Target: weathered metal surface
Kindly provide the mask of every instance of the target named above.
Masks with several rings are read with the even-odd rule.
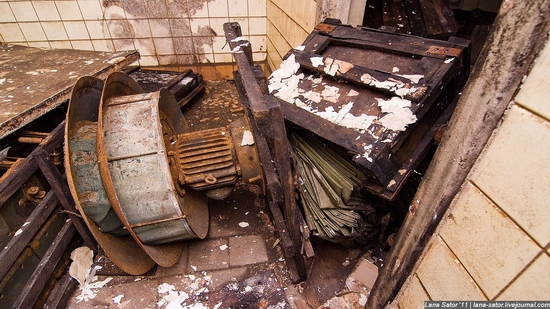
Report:
[[[250,121],[246,115],[245,116],[235,120],[229,125],[229,129],[235,143],[234,145],[237,161],[239,165],[239,173],[244,183],[257,185],[261,187],[263,192],[265,193],[265,178],[260,159],[259,154],[258,146],[252,134],[253,130]]]
[[[187,185],[196,190],[208,190],[234,184],[237,180],[238,176],[238,167],[234,151],[234,142],[226,128],[212,129],[178,135],[174,149],[169,152],[169,157],[173,155],[176,164],[179,168],[179,172],[174,175],[178,177],[177,182],[180,186]]]
[[[187,126],[176,102],[166,89],[162,89],[158,93],[144,94],[132,93],[137,83],[123,73],[113,73],[106,80],[101,102],[98,126],[97,148],[100,172],[105,189],[114,210],[135,239],[151,258],[161,266],[169,267],[177,261],[182,250],[182,245],[172,242],[197,237],[204,238],[208,230],[208,212],[204,195],[194,190],[186,190],[184,197],[178,194],[171,176],[168,160],[165,151],[165,136],[169,136],[184,133]]]
[[[58,106],[69,98],[72,87],[76,78],[87,75],[102,77],[127,65],[138,59],[139,55],[136,51],[128,52],[107,53],[103,52],[58,49],[54,50],[48,50],[15,45],[0,44],[0,51],[0,98],[0,139],[4,137],[48,112]]]
[[[168,89],[174,96],[180,106],[183,107],[190,102],[197,98],[197,96],[203,92],[205,88],[205,83],[201,74],[193,72],[190,68],[180,73],[170,71],[144,70],[140,68],[136,68],[124,72],[134,79],[142,86],[145,92],[153,92],[158,90],[163,87]]]
[[[65,144],[65,166],[67,173],[67,181],[71,192],[74,198],[76,206],[94,237],[110,259],[118,265],[121,269],[130,274],[137,275],[143,274],[154,266],[154,262],[139,246],[131,236],[116,237],[101,229],[99,224],[109,213],[117,219],[119,218],[113,213],[102,184],[97,164],[97,158],[95,153],[96,145],[97,120],[101,95],[104,83],[101,79],[90,77],[82,77],[75,84],[69,104],[65,133],[67,142]],[[89,135],[81,134],[86,127],[90,128]],[[89,198],[93,194],[93,199]]]

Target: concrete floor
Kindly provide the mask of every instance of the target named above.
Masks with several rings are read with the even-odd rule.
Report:
[[[270,308],[274,309],[291,308],[311,308],[302,293],[306,283],[292,284],[288,277],[288,271],[275,229],[270,218],[269,210],[259,187],[237,184],[230,196],[221,201],[209,200],[210,223],[208,236],[204,239],[182,242],[184,249],[178,262],[170,268],[156,267],[146,275],[140,276],[123,275],[102,256],[97,264],[103,266],[90,288],[75,290],[66,308]],[[233,117],[242,116],[242,112],[238,112],[240,104],[234,85],[230,82],[208,82],[203,98],[184,111],[187,118],[196,130],[227,125]],[[362,308],[367,294],[365,287],[355,280],[355,285],[335,291],[327,292],[326,299],[333,298],[322,308]],[[358,260],[358,252],[347,254],[344,250],[343,261],[335,261],[351,269]],[[319,303],[309,301],[315,307],[319,307]],[[312,289],[322,291],[318,286]]]

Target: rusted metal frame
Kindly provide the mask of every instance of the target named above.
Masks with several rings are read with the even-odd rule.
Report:
[[[66,213],[73,223],[83,239],[86,246],[87,246],[94,251],[97,252],[97,246],[95,241],[89,230],[84,224],[82,219],[78,216],[77,217],[78,212],[75,207],[74,201],[70,193],[67,183],[57,168],[48,158],[48,154],[44,149],[37,152],[33,152],[32,156],[57,196],[61,204],[66,211]]]
[[[12,308],[31,308],[38,298],[45,284],[63,255],[66,249],[76,232],[75,226],[70,222],[66,222],[49,248],[28,281],[26,285],[15,302]]]
[[[58,204],[58,199],[54,192],[50,190],[43,199],[39,205],[35,208],[31,214],[26,220],[22,229],[19,235],[12,238],[0,253],[0,278],[4,278],[21,253],[32,239],[40,228],[46,221]]]
[[[36,170],[38,166],[33,158],[33,154],[43,150],[49,153],[62,144],[63,140],[63,135],[64,121],[53,130],[37,147],[27,158],[23,159],[23,162],[17,166],[12,170],[7,172],[8,174],[0,184],[0,205],[5,203],[13,193],[17,191],[28,179]]]
[[[266,198],[274,223],[275,227],[280,238],[284,256],[287,266],[289,269],[290,278],[292,282],[299,282],[300,278],[296,264],[294,260],[297,251],[295,247],[286,224],[285,219],[281,210],[284,202],[284,194],[274,163],[269,146],[263,134],[256,124],[254,118],[250,117],[254,135],[254,139],[258,149],[261,164],[264,171],[267,191]],[[248,114],[250,107],[247,96],[244,91],[243,83],[239,72],[234,71],[235,81],[241,101],[248,108],[244,111]]]
[[[411,80],[403,77],[386,72],[382,72],[378,70],[351,64],[340,60],[322,56],[324,65],[314,66],[310,60],[315,57],[320,57],[320,55],[318,54],[296,50],[292,50],[292,54],[294,54],[296,59],[300,66],[314,72],[322,74],[326,73],[326,61],[345,63],[349,66],[345,69],[340,66],[342,71],[338,70],[333,77],[340,80],[342,79],[364,87],[389,94],[396,95],[395,91],[384,88],[379,88],[371,84],[367,81],[363,81],[363,76],[366,74],[380,82],[391,80],[396,83],[401,83],[404,88],[415,88],[418,89],[404,96],[405,98],[415,102],[419,102],[427,92],[428,88],[425,86],[417,86],[413,85]]]
[[[73,292],[77,286],[77,281],[73,279],[67,271],[66,271],[57,282],[51,291],[44,305],[44,309],[66,308],[66,304],[70,298]]]

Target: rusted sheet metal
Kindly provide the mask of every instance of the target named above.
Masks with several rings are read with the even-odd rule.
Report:
[[[177,104],[166,89],[150,94],[141,94],[135,81],[123,73],[113,73],[107,78],[100,105],[98,121],[97,150],[100,174],[111,205],[128,230],[144,251],[160,266],[169,267],[176,263],[182,251],[181,244],[168,242],[198,237],[204,238],[208,230],[208,211],[204,194],[191,190],[187,191],[184,196],[179,195],[172,180],[164,144],[164,135],[184,133],[186,129],[186,124]],[[160,126],[163,122],[168,125]]]
[[[67,115],[65,153],[65,166],[67,173],[67,181],[71,192],[75,200],[76,207],[81,214],[90,231],[103,249],[108,257],[124,271],[133,275],[139,275],[145,273],[154,266],[154,262],[139,246],[131,236],[116,237],[101,229],[99,224],[112,210],[102,185],[97,164],[96,148],[97,120],[101,95],[103,88],[103,80],[93,77],[83,77],[77,81],[73,89]],[[91,128],[88,134],[78,133],[87,126]],[[86,198],[94,194],[94,199]]]
[[[435,55],[444,56],[457,57],[457,58],[461,57],[462,53],[462,49],[450,47],[434,46],[430,46],[430,47],[427,52],[428,54]]]
[[[0,112],[0,139],[4,137],[48,112],[58,106],[69,98],[72,87],[76,78],[87,75],[105,78],[107,74],[116,71],[138,59],[139,55],[137,51],[112,53],[89,51],[67,50],[58,49],[54,50],[48,50],[16,45],[0,44],[0,71],[4,73],[0,78],[0,104],[2,112]]]
[[[324,23],[320,23],[315,26],[314,30],[322,32],[328,33],[332,32],[335,28],[335,26],[333,25],[328,24]]]

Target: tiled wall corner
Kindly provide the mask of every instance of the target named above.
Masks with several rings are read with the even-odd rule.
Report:
[[[300,1],[299,2],[287,0],[267,0],[267,30],[268,46],[272,46],[275,48],[268,48],[268,62],[275,67],[270,67],[271,70],[276,69],[280,64],[282,57],[292,48],[300,45],[313,29],[315,21],[317,2],[312,0]]]
[[[432,241],[452,254],[487,298],[491,300],[547,300],[550,293],[548,278],[550,271],[550,212],[548,207],[550,198],[550,121],[548,103],[550,81],[546,76],[550,66],[550,42],[547,41],[544,48],[514,99],[514,103],[504,116],[502,121],[476,162],[462,189],[456,196]],[[448,256],[437,255],[432,247],[425,254],[414,275],[434,300],[441,287],[447,288],[449,284],[443,283],[437,288],[437,280],[443,277],[440,268]],[[424,291],[418,291],[418,284],[411,283],[400,291],[398,301],[400,305],[406,302],[404,295],[427,297]],[[441,296],[449,300],[460,299],[462,288]],[[462,278],[458,274],[447,276]]]
[[[536,113],[550,122],[550,104],[548,104],[548,98],[550,98],[550,88],[548,85],[548,71],[550,67],[550,44],[547,43],[545,47],[541,52],[537,60],[537,64],[532,70],[525,81],[515,99],[518,104]]]
[[[416,275],[412,275],[407,286],[408,287],[399,299],[398,304],[398,309],[403,309],[424,308],[424,301],[431,300],[429,296],[424,289],[417,276]]]
[[[497,299],[500,300],[548,300],[550,293],[550,286],[548,283],[548,276],[550,273],[550,257],[547,252],[542,254],[504,291]]]
[[[473,185],[468,182],[455,200],[454,210],[448,215],[440,235],[451,249],[489,299],[495,297],[518,273],[524,269],[539,252],[540,248],[504,213],[486,196]]]
[[[47,48],[67,48],[104,51],[139,50],[142,57],[139,62],[143,66],[170,65],[181,65],[197,63],[223,63],[234,62],[229,49],[222,49],[225,38],[223,23],[230,21],[240,22],[244,34],[253,44],[253,56],[255,61],[265,61],[266,57],[267,36],[266,17],[266,0],[205,0],[201,1],[163,0],[121,0],[117,1],[99,0],[56,0],[41,0],[33,1],[7,0],[0,2],[0,39],[5,42]]]
[[[549,209],[550,185],[550,178],[543,175],[550,175],[550,158],[549,154],[550,140],[550,122],[531,113],[517,105],[512,107],[495,137],[480,159],[472,176],[472,181],[529,234],[543,247],[550,242],[550,213]]]
[[[457,258],[451,250],[440,237],[436,237],[434,242],[430,247],[417,271],[417,276],[428,293],[433,300],[481,300],[486,298]]]

